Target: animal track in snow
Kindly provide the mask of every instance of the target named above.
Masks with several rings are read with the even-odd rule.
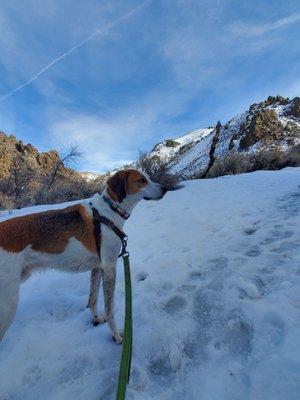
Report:
[[[247,228],[245,228],[243,232],[244,234],[249,236],[254,235],[257,230],[257,228],[251,227]]]
[[[239,294],[239,298],[243,299],[246,298],[255,300],[260,298],[262,294],[262,293],[258,288],[258,286],[254,280],[254,282],[248,281],[240,277],[239,282],[238,288]]]
[[[229,314],[227,318],[225,340],[225,343],[228,347],[229,352],[236,357],[247,357],[252,350],[253,332],[253,327],[252,323],[240,309],[234,309],[229,312]]]
[[[228,265],[228,258],[226,257],[221,257],[223,256],[219,257],[208,260],[211,265],[212,263],[212,267],[217,271],[219,271],[225,269]]]
[[[138,273],[138,274],[136,278],[138,282],[142,282],[143,281],[148,277],[148,273],[146,272],[142,272]]]
[[[201,279],[203,275],[204,274],[199,271],[192,271],[189,275],[192,280],[199,279]]]
[[[261,251],[258,246],[252,246],[251,248],[244,253],[247,257],[256,257],[260,255],[261,253]]]
[[[169,312],[167,313],[173,314],[186,308],[187,304],[187,303],[184,297],[177,295],[175,295],[166,302],[163,306],[164,311]]]

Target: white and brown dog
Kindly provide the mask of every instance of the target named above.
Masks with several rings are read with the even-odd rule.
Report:
[[[120,239],[111,228],[101,223],[101,240],[100,245],[101,263],[99,259],[94,233],[93,216],[93,207],[101,215],[112,221],[114,225],[122,231],[125,220],[130,214],[137,203],[142,199],[161,199],[167,190],[160,185],[151,181],[147,176],[136,170],[131,169],[118,172],[108,180],[106,188],[102,194],[96,194],[91,198],[65,208],[37,213],[9,219],[0,223],[0,341],[12,322],[17,308],[19,287],[20,283],[28,278],[33,270],[49,268],[73,272],[91,271],[91,285],[88,305],[92,313],[92,321],[94,325],[107,321],[112,332],[114,340],[118,343],[122,343],[122,336],[116,326],[114,315],[114,296],[116,273],[116,265],[121,246]],[[97,310],[97,302],[101,277],[103,277],[105,312],[104,316],[99,316]]]

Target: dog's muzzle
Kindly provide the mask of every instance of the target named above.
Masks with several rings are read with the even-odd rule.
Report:
[[[168,188],[164,186],[160,185],[160,194],[156,197],[152,197],[146,196],[142,198],[145,200],[159,200],[163,198],[165,194],[168,190]]]

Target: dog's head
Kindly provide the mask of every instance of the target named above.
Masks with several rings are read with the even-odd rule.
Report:
[[[152,182],[146,174],[134,169],[125,170],[119,171],[110,178],[107,182],[107,192],[110,197],[115,201],[120,203],[124,200],[126,196],[134,196],[138,200],[142,199],[149,200],[157,200],[161,199],[164,195],[168,189],[157,183]]]

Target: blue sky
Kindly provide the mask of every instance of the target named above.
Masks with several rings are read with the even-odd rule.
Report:
[[[166,138],[175,137],[196,129],[216,124],[217,120],[224,122],[250,105],[272,95],[280,94],[291,97],[300,95],[300,2],[296,0],[246,0],[150,0],[146,2],[133,0],[0,0],[0,98],[34,77],[46,66],[85,39],[94,34],[91,39],[52,65],[28,85],[0,101],[0,130],[14,134],[25,142],[30,142],[42,151],[52,148],[62,149],[70,144],[77,144],[84,154],[76,169],[102,172],[136,159],[140,150],[150,150],[157,142]]]

